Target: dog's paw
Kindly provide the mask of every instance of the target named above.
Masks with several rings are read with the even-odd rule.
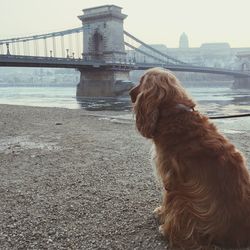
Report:
[[[154,216],[158,218],[162,213],[162,206],[158,206],[160,207],[155,208],[153,212]]]
[[[159,227],[159,232],[162,236],[166,236],[165,233],[163,225],[162,225],[160,226]]]

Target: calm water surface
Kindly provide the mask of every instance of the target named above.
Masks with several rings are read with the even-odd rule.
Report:
[[[29,106],[56,107],[75,109],[84,109],[94,111],[106,110],[127,111],[131,110],[130,98],[126,97],[114,98],[86,98],[76,99],[75,95],[76,93],[76,87],[0,87],[0,104],[26,105]],[[204,87],[202,88],[187,88],[188,91],[198,104],[198,109],[207,114],[208,115],[224,115],[246,113],[250,113],[250,90],[235,90],[227,87],[217,88],[212,88]],[[238,119],[222,120],[218,121],[219,124],[225,124],[222,126],[241,131],[250,131],[250,118],[236,118]]]
[[[86,98],[76,99],[76,87],[0,87],[0,104],[28,105],[29,106],[58,107],[73,109],[77,109],[81,108],[89,110],[113,110],[122,111],[131,109],[130,101],[128,97],[110,98]],[[203,88],[187,88],[188,92],[191,94],[198,104],[200,109],[207,114],[228,114],[229,112],[238,113],[250,112],[250,90],[234,90],[230,88],[209,88],[205,87]]]

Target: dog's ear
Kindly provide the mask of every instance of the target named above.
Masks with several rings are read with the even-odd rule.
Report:
[[[136,125],[139,131],[144,137],[149,138],[153,138],[156,127],[157,121],[158,121],[160,104],[161,104],[162,100],[165,96],[165,91],[161,90],[157,85],[153,84],[151,86],[141,91],[137,98],[134,108],[134,110],[136,114]]]

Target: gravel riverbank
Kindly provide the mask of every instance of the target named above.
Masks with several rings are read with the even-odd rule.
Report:
[[[55,108],[47,108],[0,105],[0,237],[0,249],[128,249],[157,250],[166,249],[167,245],[163,238],[158,234],[158,224],[152,213],[153,209],[160,204],[160,188],[157,186],[149,160],[150,142],[141,137],[137,132],[133,120],[120,118],[121,113],[111,112],[93,112]],[[250,160],[249,142],[250,137],[247,133],[227,135]]]

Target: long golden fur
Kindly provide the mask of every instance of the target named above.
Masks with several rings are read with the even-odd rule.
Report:
[[[139,84],[131,90],[130,94],[136,117],[136,125],[139,131],[144,137],[152,139],[155,146],[156,154],[155,160],[157,171],[164,187],[163,204],[155,210],[159,217],[162,224],[159,229],[168,239],[172,247],[177,247],[183,249],[210,249],[213,244],[225,247],[245,247],[250,245],[250,176],[243,156],[216,128],[207,117],[194,110],[195,104],[185,91],[178,80],[171,72],[158,68],[154,68],[147,71],[142,77]]]

